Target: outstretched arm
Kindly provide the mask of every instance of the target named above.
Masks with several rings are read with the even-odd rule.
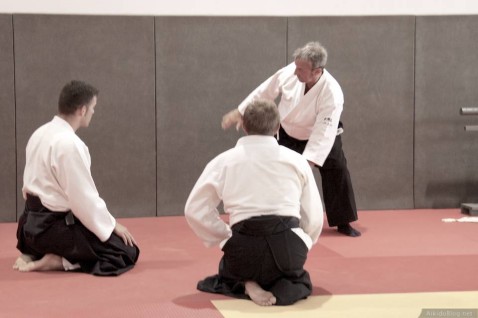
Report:
[[[221,125],[224,130],[228,129],[230,127],[235,124],[237,130],[242,127],[242,116],[238,109],[233,109],[233,110],[229,112],[223,116]]]
[[[292,63],[286,67],[281,69],[271,76],[253,91],[239,104],[238,108],[231,111],[224,115],[222,119],[222,128],[227,129],[235,123],[237,131],[242,125],[242,115],[247,107],[250,103],[257,99],[263,99],[274,100],[278,96],[280,92],[281,82],[280,78],[284,72],[292,72],[295,68],[294,64]]]

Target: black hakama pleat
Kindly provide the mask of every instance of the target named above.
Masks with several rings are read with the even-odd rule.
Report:
[[[246,298],[244,283],[248,281],[255,281],[264,289],[273,293],[277,300],[276,305],[290,305],[301,299],[307,298],[312,293],[312,285],[309,275],[303,267],[307,257],[308,249],[302,239],[290,229],[299,226],[299,219],[291,217],[262,216],[253,218],[240,222],[232,227],[233,233],[232,237],[228,240],[223,248],[224,255],[220,262],[218,274],[206,278],[198,283],[197,288],[202,291],[214,293],[218,293],[237,298]]]
[[[328,156],[322,166],[318,166],[321,176],[322,181],[323,197],[328,224],[332,227],[350,223],[358,219],[354,192],[349,171],[347,167],[347,161],[342,146],[341,136],[338,135]],[[301,154],[305,149],[308,140],[298,140],[288,135],[282,127],[279,129],[279,144],[284,146]]]
[[[18,221],[17,237],[18,241],[17,247],[22,253],[31,255],[38,260],[46,254],[53,254],[63,257],[73,264],[78,263],[81,267],[78,271],[100,276],[117,276],[133,268],[139,256],[139,247],[126,245],[120,237],[113,233],[107,241],[102,242],[90,231],[70,212],[52,212],[43,206],[38,197],[28,196],[24,212]]]

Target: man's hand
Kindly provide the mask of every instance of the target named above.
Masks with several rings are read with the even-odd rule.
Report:
[[[242,116],[238,109],[234,109],[223,116],[221,125],[224,130],[228,129],[228,128],[234,124],[236,125],[236,130],[240,130],[238,129],[242,127]]]
[[[116,225],[114,229],[114,233],[116,234],[124,241],[125,245],[134,246],[135,243],[136,245],[136,242],[133,237],[130,233],[127,228],[120,224],[121,223],[116,222]]]

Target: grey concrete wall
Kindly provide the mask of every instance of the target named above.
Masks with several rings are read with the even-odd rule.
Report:
[[[13,30],[12,25],[12,15],[0,15],[0,113],[0,196],[0,222],[11,221],[16,221],[16,204],[15,195],[17,186],[16,183],[16,163],[15,140],[15,111],[14,88]]]
[[[182,215],[186,198],[206,163],[219,153],[233,146],[242,133],[234,130],[224,131],[219,127],[223,114],[237,106],[247,94],[276,70],[290,62],[294,49],[312,40],[320,40],[329,51],[328,69],[342,86],[345,96],[345,107],[342,118],[345,125],[344,146],[353,180],[359,209],[389,209],[458,207],[461,202],[478,200],[478,176],[475,157],[478,153],[477,134],[464,132],[463,125],[478,123],[478,118],[459,116],[460,107],[477,106],[477,50],[478,16],[413,17],[409,16],[363,17],[157,17],[15,15],[0,15],[0,69],[2,73],[0,89],[1,131],[0,156],[2,188],[0,195],[0,221],[16,221],[15,211],[23,210],[21,190],[26,142],[33,131],[56,114],[58,94],[64,84],[71,79],[81,79],[92,83],[100,89],[97,111],[89,128],[78,132],[91,150],[93,175],[100,193],[115,216]]]
[[[152,17],[55,16],[43,15],[14,15],[17,113],[17,132],[18,166],[23,168],[25,147],[30,134],[42,124],[50,120],[56,112],[59,93],[64,84],[72,79],[79,79],[89,82],[99,88],[100,92],[94,116],[89,128],[77,131],[89,147],[92,158],[92,174],[100,194],[105,200],[112,214],[116,216],[156,216],[155,92],[154,21]],[[19,212],[24,204],[19,192],[18,197]],[[17,174],[21,185],[22,170]]]
[[[183,213],[185,203],[188,195],[208,161],[220,153],[234,146],[237,140],[242,134],[233,130],[224,132],[220,125],[222,116],[235,107],[259,84],[270,74],[285,64],[287,22],[286,18],[256,18],[156,17],[157,67],[157,113],[158,185],[157,189],[158,203],[158,215],[174,215]]]
[[[310,41],[319,41],[327,48],[329,57],[326,69],[339,81],[344,92],[345,102],[342,117],[345,132],[342,136],[343,143],[359,209],[384,209],[413,208],[413,127],[414,91],[414,45],[415,17],[324,17],[290,18],[288,32],[288,55],[291,62],[294,50]]]
[[[478,107],[478,40],[478,16],[442,16],[440,17],[417,17],[416,36],[416,93],[415,116],[415,207],[420,208],[455,208],[464,202],[478,202],[478,132],[465,132],[463,127],[467,125],[478,124],[478,116],[460,116],[460,107]]]

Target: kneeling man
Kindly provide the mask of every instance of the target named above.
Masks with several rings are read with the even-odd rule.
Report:
[[[312,285],[308,272],[303,268],[308,252],[317,241],[323,225],[323,207],[313,174],[307,160],[298,153],[279,145],[274,136],[279,130],[279,115],[277,107],[272,101],[256,100],[246,107],[243,117],[243,128],[247,136],[240,138],[235,147],[219,155],[208,164],[192,190],[185,206],[185,215],[190,226],[208,248],[219,244],[224,254],[219,266],[219,273],[198,282],[198,289],[203,291],[223,294],[239,298],[249,298],[260,306],[281,305],[290,305],[311,295]],[[229,223],[224,222],[216,208],[222,200],[225,212],[229,215]]]
[[[24,212],[19,220],[17,234],[18,243],[17,247],[22,253],[13,266],[14,269],[24,272],[54,270],[75,270],[102,276],[119,275],[134,267],[139,255],[139,250],[131,233],[110,214],[103,199],[99,195],[90,172],[91,158],[87,147],[75,132],[81,127],[88,127],[96,107],[98,90],[89,84],[79,81],[73,81],[64,86],[59,97],[59,114],[51,121],[38,128],[29,139],[26,150],[26,162],[23,179],[24,183],[22,191],[26,203]]]

